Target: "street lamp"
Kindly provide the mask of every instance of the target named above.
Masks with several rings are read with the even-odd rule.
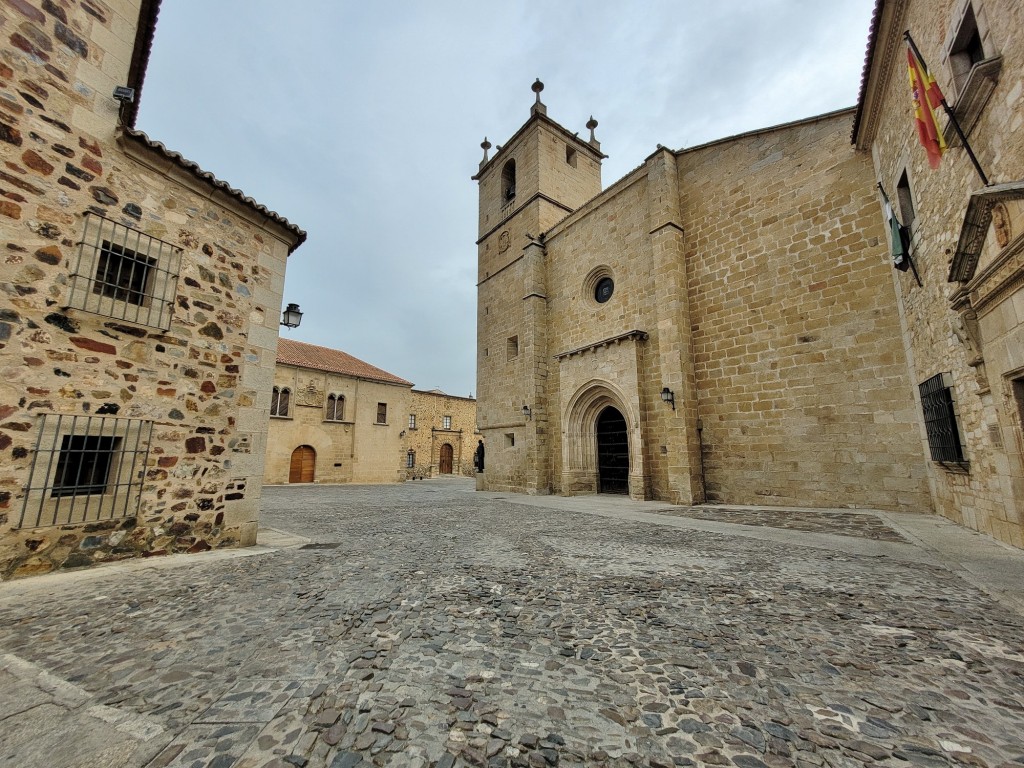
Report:
[[[282,319],[280,324],[288,328],[297,328],[300,324],[303,313],[301,312],[298,304],[293,303],[289,303],[282,314]]]
[[[673,410],[675,410],[674,397],[674,392],[665,386],[661,391],[661,399],[665,402],[671,404]]]

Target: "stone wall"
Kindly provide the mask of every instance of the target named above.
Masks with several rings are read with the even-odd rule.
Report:
[[[914,127],[902,31],[909,29],[943,92],[963,119],[966,96],[954,82],[952,65],[946,53],[968,6],[967,0],[909,1],[891,4],[882,17],[873,72],[857,143],[872,150],[875,172],[900,210],[895,188],[906,172],[916,215],[912,225],[913,256],[923,284],[919,287],[912,273],[892,273],[899,295],[911,365],[912,384],[918,384],[938,374],[949,374],[965,463],[926,462],[937,511],[953,520],[1017,546],[1024,546],[1024,411],[1013,387],[1024,378],[1024,249],[1024,222],[1019,201],[1010,201],[1004,208],[1001,233],[991,226],[977,270],[965,284],[947,282],[969,196],[984,186],[949,128],[951,146],[936,170],[930,168]],[[991,89],[968,125],[971,145],[992,183],[1024,180],[1024,108],[1021,96],[1024,85],[1024,7],[1009,0],[973,0],[970,6],[975,15],[987,58],[1000,60],[994,84],[980,77],[978,93]]]
[[[405,479],[432,477],[439,474],[440,456],[443,444],[451,445],[453,452],[452,474],[474,476],[473,456],[480,434],[476,428],[476,399],[449,395],[441,392],[412,390],[409,405],[409,412],[405,414],[402,463]],[[409,449],[415,452],[414,467],[408,468],[406,458]],[[416,428],[409,427],[409,414],[416,414]],[[444,428],[444,416],[450,416],[450,425],[448,429]]]
[[[197,177],[142,140],[124,136],[117,130],[117,103],[110,96],[114,86],[126,83],[139,11],[137,2],[60,3],[49,0],[12,0],[0,7],[0,157],[0,218],[4,250],[0,260],[0,573],[5,578],[112,559],[253,543],[256,531],[269,397],[286,260],[297,235]],[[35,525],[35,511],[51,508],[54,499],[29,498],[26,525],[20,523],[43,414],[113,417],[154,424],[140,483],[140,503],[115,519],[68,525]],[[162,328],[69,307],[88,213],[164,241],[179,262],[173,303]]]
[[[305,444],[316,451],[315,483],[375,483],[400,482],[404,477],[404,453],[400,432],[404,429],[409,411],[410,391],[408,386],[383,383],[340,374],[278,364],[273,384],[291,391],[289,417],[270,416],[265,479],[267,483],[288,483],[293,450]],[[346,398],[342,421],[326,421],[326,397],[332,393]],[[385,424],[377,424],[377,403],[386,403],[387,419]]]

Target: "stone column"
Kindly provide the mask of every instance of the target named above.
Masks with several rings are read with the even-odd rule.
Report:
[[[551,493],[551,463],[548,427],[550,416],[546,393],[546,385],[550,361],[547,340],[546,250],[541,240],[531,240],[524,250],[524,325],[525,329],[524,348],[524,390],[532,413],[526,423],[527,444],[526,449],[526,493],[544,495]]]
[[[682,221],[680,213],[680,195],[675,157],[669,149],[661,148],[648,159],[648,204],[651,226],[649,235],[657,320],[656,338],[657,358],[649,363],[654,380],[653,392],[647,394],[655,398],[651,428],[645,430],[647,438],[658,441],[653,451],[666,451],[669,501],[682,504],[700,503],[704,500],[696,384],[693,363],[692,340]],[[660,400],[660,392],[665,386],[674,393],[675,409]]]

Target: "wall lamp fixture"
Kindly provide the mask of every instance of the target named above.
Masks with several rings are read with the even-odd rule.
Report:
[[[532,418],[532,412],[529,406],[524,404],[521,409],[523,414],[524,418],[528,420]]]
[[[674,392],[665,386],[661,391],[661,399],[665,402],[671,404],[673,410],[675,410],[674,397]]]
[[[289,303],[282,314],[282,319],[280,324],[288,328],[295,328],[300,325],[303,314],[300,310],[299,305],[294,303]]]

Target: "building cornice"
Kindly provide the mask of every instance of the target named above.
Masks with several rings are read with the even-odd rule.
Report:
[[[554,355],[554,359],[561,359],[623,342],[629,340],[638,341],[645,341],[649,338],[649,334],[643,330],[634,329],[620,334]]]
[[[894,72],[905,72],[905,67],[897,66],[896,58],[906,50],[902,35],[904,19],[909,0],[877,0],[872,19],[861,84],[850,141],[859,149],[867,149],[876,136],[885,95],[890,78]]]

